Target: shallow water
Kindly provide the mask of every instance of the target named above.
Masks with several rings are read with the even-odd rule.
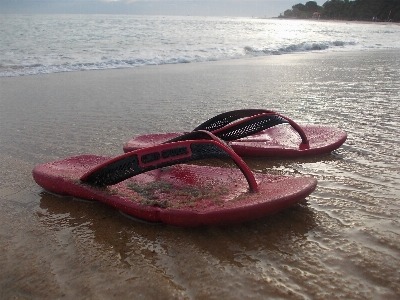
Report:
[[[400,166],[400,53],[396,51],[366,51],[351,53],[289,55],[225,62],[146,67],[129,70],[95,71],[8,78],[0,78],[0,140],[1,177],[0,190],[0,246],[3,254],[0,258],[0,298],[93,298],[129,297],[148,299],[266,299],[394,299],[400,297]],[[90,153],[114,156],[122,152],[122,144],[133,135],[154,132],[188,130],[217,113],[246,107],[258,107],[276,110],[301,123],[329,124],[343,128],[348,132],[348,139],[341,148],[330,154],[312,158],[292,159],[245,159],[255,172],[291,175],[311,175],[318,179],[317,189],[299,205],[275,215],[251,222],[227,227],[210,227],[189,229],[143,223],[129,218],[103,204],[56,196],[41,189],[31,178],[31,170],[37,164],[78,154]],[[209,163],[231,167],[228,161]]]

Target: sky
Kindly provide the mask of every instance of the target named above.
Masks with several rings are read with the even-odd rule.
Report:
[[[148,15],[181,15],[204,16],[226,16],[259,17],[276,17],[294,5],[300,3],[304,4],[310,0],[0,0],[0,14],[8,13],[23,14],[47,14],[51,13],[78,14],[125,14]],[[317,4],[321,5],[328,0],[316,0]]]

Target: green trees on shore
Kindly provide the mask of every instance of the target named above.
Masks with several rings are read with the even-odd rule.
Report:
[[[284,12],[283,17],[281,13],[280,17],[283,18],[290,18],[307,19],[313,17],[313,13],[316,12],[321,12],[324,8],[320,6],[314,1],[310,1],[305,4],[300,3],[292,6],[292,9],[289,9]]]
[[[400,22],[400,0],[352,0],[354,1],[346,0],[330,0],[325,2],[321,7],[314,1],[310,1],[305,4],[300,3],[292,6],[292,9],[288,9],[278,17],[283,18],[296,18],[300,19],[317,18],[329,19],[348,20],[379,21],[393,21]]]

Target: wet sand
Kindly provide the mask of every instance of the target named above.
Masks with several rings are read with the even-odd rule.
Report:
[[[157,66],[118,70],[78,72],[6,78],[0,78],[0,232],[0,299],[7,299],[188,299],[400,299],[400,166],[400,52],[387,50],[352,53],[320,53],[298,54],[219,62]],[[50,194],[35,184],[30,173],[35,165],[57,159],[87,153],[113,156],[122,153],[122,145],[135,134],[187,130],[220,112],[248,107],[274,109],[301,123],[329,124],[348,130],[348,141],[333,153],[312,158],[294,159],[245,159],[254,172],[295,175],[311,175],[318,179],[318,188],[300,204],[275,215],[247,223],[224,227],[182,228],[138,222],[101,203],[82,201]],[[208,163],[230,166],[227,162],[213,162]]]

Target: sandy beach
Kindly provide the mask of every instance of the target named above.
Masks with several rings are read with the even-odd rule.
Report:
[[[172,299],[400,299],[400,166],[400,55],[399,51],[375,51],[293,54],[247,59],[98,71],[88,71],[0,78],[0,240],[0,299]],[[189,130],[218,113],[239,108],[263,108],[278,111],[301,123],[328,124],[345,129],[349,138],[341,148],[330,154],[310,158],[292,159],[245,159],[253,171],[261,173],[314,176],[318,181],[317,189],[300,204],[275,215],[247,223],[224,227],[181,228],[157,224],[149,224],[128,218],[118,211],[103,204],[58,196],[45,191],[34,182],[31,173],[35,165],[80,154],[94,154],[114,156],[122,153],[122,145],[133,136],[147,133]]]

